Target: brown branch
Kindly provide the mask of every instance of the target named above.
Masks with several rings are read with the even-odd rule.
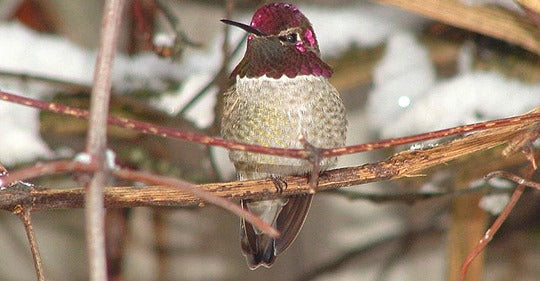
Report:
[[[154,189],[155,193],[169,193],[175,191],[181,191],[201,200],[197,204],[210,203],[220,207],[240,217],[245,219],[265,233],[275,238],[280,234],[273,228],[264,222],[258,217],[226,199],[204,190],[193,184],[173,178],[155,175],[145,172],[122,169],[115,169],[110,172],[115,176],[130,181],[138,181],[160,186],[158,190]],[[84,189],[64,190],[36,189],[32,186],[20,185],[15,185],[0,192],[0,209],[10,210],[19,205],[31,203],[32,210],[43,210],[43,207],[52,209],[65,208],[80,208],[84,206]],[[45,163],[14,171],[0,179],[0,187],[18,183],[23,180],[49,175],[70,172],[94,172],[97,168],[95,162],[87,164],[76,161],[62,160]],[[108,195],[106,190],[105,195],[105,207],[114,207],[155,206],[164,206],[157,204],[152,205],[149,201],[155,200],[156,194],[151,195],[138,193],[142,198],[127,197],[135,200],[128,200],[129,203],[125,205]],[[142,190],[149,190],[145,187],[127,190],[126,196],[131,192],[137,193]],[[176,205],[173,198],[168,205]],[[45,196],[34,196],[40,193]],[[41,201],[38,204],[35,200]]]
[[[14,207],[13,212],[15,214],[22,220],[27,236],[30,246],[38,281],[45,281],[44,271],[41,257],[37,243],[37,241],[31,220],[31,215],[30,211],[27,207],[23,207],[23,205],[18,205]]]
[[[503,155],[508,155],[520,151],[524,153],[531,164],[532,168],[535,170],[537,169],[537,165],[534,154],[534,146],[533,144],[535,140],[539,138],[540,134],[540,122],[538,125],[531,128],[522,134],[519,135],[514,138],[503,151]]]
[[[321,174],[316,191],[332,190],[337,188],[356,185],[378,181],[419,176],[424,170],[476,152],[486,150],[510,141],[517,135],[524,132],[531,126],[536,124],[530,120],[523,123],[477,133],[429,149],[406,151],[398,153],[385,161],[353,167],[331,170]],[[165,206],[195,206],[205,201],[185,191],[174,188],[159,186],[149,186],[144,188],[128,187],[110,187],[105,189],[105,206],[110,207]],[[298,194],[306,194],[310,192],[310,184],[304,176],[290,176],[283,179],[287,182],[287,188],[281,193],[276,192],[272,179],[264,179],[249,181],[205,184],[197,185],[196,188],[211,192],[218,196],[233,199],[266,199],[282,197]],[[33,203],[32,208],[36,210],[66,208],[78,208],[82,206],[83,189],[65,189],[59,190],[39,189],[25,190],[10,188],[0,192],[0,209],[8,210],[15,204],[29,200]]]
[[[469,6],[464,4],[460,1],[452,0],[376,0],[376,2],[388,4],[458,27],[484,34],[493,37],[518,45],[536,54],[540,54],[540,32],[537,26],[525,18],[513,12],[492,6]]]
[[[94,281],[107,280],[105,237],[104,208],[103,190],[108,181],[109,173],[105,163],[105,152],[107,148],[107,119],[109,107],[110,93],[112,85],[111,76],[120,28],[122,13],[125,2],[124,0],[106,0],[101,25],[101,32],[98,55],[96,62],[91,98],[89,122],[86,149],[91,158],[97,164],[97,168],[87,186],[85,198],[86,243],[88,254],[88,264],[89,279]]]
[[[210,203],[223,208],[244,219],[252,224],[271,237],[275,237],[279,236],[278,231],[266,223],[260,218],[252,213],[247,211],[230,201],[201,189],[196,187],[198,186],[173,178],[155,175],[149,173],[124,169],[113,170],[114,175],[123,179],[140,181],[160,185],[170,186],[179,188],[183,190],[189,190],[189,193],[205,201],[198,204],[201,205],[205,202]]]

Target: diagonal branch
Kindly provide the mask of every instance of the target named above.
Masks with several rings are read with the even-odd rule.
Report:
[[[76,161],[60,160],[36,165],[11,172],[10,174],[0,178],[0,186],[11,186],[0,192],[0,206],[5,207],[7,211],[22,205],[31,205],[32,210],[39,210],[43,207],[52,209],[63,208],[83,208],[85,190],[63,190],[37,189],[33,186],[25,185],[12,185],[23,180],[55,174],[71,172],[94,172],[97,168],[96,162],[92,162],[88,164]],[[150,195],[138,191],[148,191],[147,187],[141,188],[135,188],[128,192],[138,194],[142,197],[129,201],[128,205],[121,206],[117,200],[113,199],[105,191],[105,207],[121,207],[150,206],[153,199],[161,193],[167,194],[181,191],[200,200],[199,204],[210,203],[220,207],[246,220],[271,237],[276,237],[280,234],[273,228],[258,217],[230,201],[198,187],[193,184],[174,178],[156,175],[145,172],[126,169],[115,169],[110,172],[117,177],[129,181],[143,182],[155,185],[162,185],[156,194]],[[45,196],[33,196],[44,191]],[[40,200],[39,204],[34,200]],[[172,200],[171,205],[175,205]]]
[[[485,248],[492,239],[504,222],[508,217],[510,213],[513,209],[524,192],[527,186],[524,179],[520,179],[519,182],[523,181],[523,183],[520,183],[515,190],[512,194],[510,200],[500,215],[496,219],[493,223],[485,233],[471,253],[469,253],[462,265],[459,274],[459,280],[464,281],[467,276],[467,272],[472,263],[475,259]],[[489,177],[501,175],[510,177],[510,174],[504,173],[499,173],[495,172],[487,175]],[[528,178],[532,176],[535,171],[531,166],[527,172],[526,178]]]
[[[13,209],[13,213],[19,216],[22,221],[24,225],[27,236],[32,254],[36,271],[38,281],[45,281],[44,271],[41,257],[37,243],[37,241],[31,220],[31,214],[29,208],[22,205],[18,205]]]

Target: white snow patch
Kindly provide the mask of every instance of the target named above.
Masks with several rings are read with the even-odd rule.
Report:
[[[23,162],[27,162],[40,158],[47,158],[52,157],[53,153],[42,139],[39,133],[39,111],[25,106],[0,101],[0,127],[3,131],[0,135],[0,163],[8,166]],[[20,85],[4,82],[0,82],[0,89],[7,92],[20,93]],[[40,96],[37,92],[33,93],[29,91],[28,97],[36,98]]]
[[[0,70],[9,72],[46,77],[88,86],[92,83],[96,58],[96,52],[82,48],[66,39],[58,36],[38,33],[29,29],[17,22],[0,24],[0,34],[2,34],[3,44],[0,44]],[[173,79],[178,79],[189,72],[166,59],[161,59],[153,54],[142,54],[131,57],[118,53],[114,64],[113,85],[118,90],[124,90],[145,86],[156,87],[156,80]]]
[[[312,23],[322,53],[334,56],[345,50],[354,44],[364,47],[371,47],[381,44],[389,37],[397,32],[418,30],[425,21],[420,17],[402,10],[387,6],[368,3],[357,3],[359,4],[346,5],[336,8],[331,9],[305,5],[300,5],[300,9]]]
[[[486,184],[486,180],[482,178],[478,178],[480,179],[476,179],[469,182],[468,187],[469,188],[479,188]]]
[[[427,92],[425,96],[414,103],[404,112],[392,120],[382,125],[381,133],[384,138],[401,136],[479,122],[486,120],[507,117],[524,113],[540,104],[540,85],[529,85],[517,80],[510,80],[497,73],[484,72],[475,72],[461,75],[446,81],[441,82]],[[376,116],[390,113],[378,111]],[[402,87],[406,87],[404,83]]]
[[[81,153],[76,154],[74,158],[74,161],[79,162],[85,164],[90,164],[92,159],[91,160],[90,154],[89,154],[85,152],[81,152]]]
[[[495,188],[506,189],[510,188],[514,186],[514,184],[513,182],[503,178],[494,177],[494,178],[489,179],[488,183]]]
[[[374,84],[375,86],[368,99],[367,110],[370,121],[368,123],[372,129],[377,129],[388,125],[395,121],[399,115],[408,108],[414,105],[419,96],[425,93],[433,84],[435,80],[435,71],[433,66],[430,61],[428,52],[424,47],[420,45],[412,34],[403,32],[394,34],[388,41],[386,48],[386,54],[379,63],[374,72]],[[408,105],[404,107],[402,101],[406,96]]]
[[[168,33],[158,33],[153,37],[153,41],[154,45],[159,46],[173,47],[175,42],[175,38],[174,34]]]
[[[510,198],[509,194],[505,193],[501,193],[503,194],[492,194],[484,196],[480,199],[479,206],[481,208],[486,211],[490,212],[493,215],[497,215],[501,213],[504,209],[508,202],[509,202]]]
[[[227,180],[236,179],[235,174],[235,168],[232,162],[230,161],[228,156],[229,152],[228,150],[222,147],[212,146],[210,150],[215,163],[216,167],[221,179]]]
[[[0,33],[4,42],[0,46],[0,71],[23,75],[32,75],[90,86],[93,80],[96,52],[82,48],[62,37],[35,32],[16,22],[0,24]],[[145,87],[149,87],[155,90],[164,89],[165,80],[172,80],[179,81],[186,76],[199,73],[204,71],[203,77],[216,71],[221,61],[219,47],[216,42],[211,51],[212,57],[205,51],[200,51],[181,66],[167,59],[161,59],[150,53],[145,53],[130,57],[117,53],[112,78],[116,92]],[[41,138],[39,134],[39,116],[37,110],[0,101],[0,125],[4,133],[0,138],[0,160],[3,164],[8,165],[31,160],[51,157],[53,154]],[[41,98],[53,89],[40,83],[28,83],[20,79],[10,78],[0,80],[0,89],[12,93],[35,98]],[[201,126],[206,126],[213,118],[213,113],[209,114],[215,102],[215,95],[209,94],[196,106],[188,112],[188,116],[197,122]],[[196,83],[198,76],[189,79],[185,89],[189,89],[192,84],[200,85]],[[202,110],[203,104],[207,109]]]
[[[212,80],[212,73],[201,73],[190,75],[177,90],[163,95],[158,99],[152,101],[153,105],[171,115],[175,115],[179,113],[192,98],[198,93]],[[214,119],[214,109],[218,87],[213,85],[212,88],[195,104],[185,112],[185,118],[195,123],[199,127],[203,128],[211,125]]]

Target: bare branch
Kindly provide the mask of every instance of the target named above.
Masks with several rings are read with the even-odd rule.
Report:
[[[111,76],[120,28],[122,13],[125,0],[106,0],[105,4],[99,48],[95,69],[91,100],[86,150],[97,165],[97,169],[89,183],[85,199],[86,238],[89,263],[88,267],[90,279],[94,281],[107,280],[105,244],[103,191],[108,179],[108,173],[105,161],[105,152],[107,144],[107,120],[109,105],[111,85]]]
[[[504,127],[496,130],[490,130],[467,136],[438,146],[423,150],[416,150],[400,152],[385,161],[353,167],[331,170],[321,174],[316,191],[329,190],[378,181],[418,176],[427,169],[476,152],[485,150],[502,144],[511,140],[517,135],[528,129],[528,127],[521,128],[513,127]],[[161,186],[149,186],[144,188],[126,187],[110,187],[105,190],[105,202],[107,207],[164,206],[191,206],[201,204],[203,200],[185,191]],[[269,179],[264,179],[249,181],[205,184],[197,185],[196,188],[211,192],[218,196],[234,199],[271,199],[298,194],[306,194],[310,192],[309,182],[302,176],[289,176],[284,178],[287,183],[287,188],[281,193],[276,192],[273,181]],[[7,209],[11,206],[25,200],[32,200],[34,209],[68,208],[81,207],[83,189],[43,190],[38,189],[25,192],[18,190],[7,189],[0,193],[0,209]],[[13,174],[3,180],[8,181]]]
[[[502,171],[494,171],[485,176],[486,181],[487,180],[496,177],[502,177],[512,181],[520,185],[522,185],[540,190],[540,183],[535,182],[527,180],[514,174],[508,172]]]
[[[526,127],[540,121],[540,107],[527,114],[512,117],[493,120],[414,135],[379,141],[364,144],[328,149],[321,149],[322,157],[330,157],[358,153],[407,144],[468,133],[493,129],[498,128],[504,128],[503,132],[514,131],[520,131],[522,127]],[[220,138],[187,132],[156,125],[150,123],[123,118],[112,117],[108,116],[108,124],[137,131],[146,134],[179,139],[206,145],[218,146],[233,150],[246,151],[264,154],[295,158],[306,159],[310,156],[310,151],[303,149],[294,149],[274,148],[231,141]],[[88,111],[81,109],[43,101],[28,98],[0,91],[0,100],[6,101],[28,106],[55,113],[59,113],[81,119],[88,119],[89,115]]]
[[[110,172],[115,176],[130,181],[135,181],[162,186],[137,188],[121,187],[111,194],[109,187],[105,191],[105,206],[118,208],[123,207],[148,206],[173,206],[211,203],[245,219],[265,233],[272,237],[276,237],[280,234],[273,228],[256,216],[230,201],[200,187],[184,181],[173,178],[150,174],[150,173],[125,169],[115,169]],[[34,210],[65,208],[81,208],[84,204],[85,189],[67,189],[57,190],[28,188],[20,187],[6,188],[0,194],[0,209],[11,210],[14,206],[31,203]],[[73,161],[64,160],[45,163],[14,171],[0,180],[0,186],[6,186],[19,181],[42,176],[68,172],[94,172],[97,168],[97,164],[93,162],[89,164]],[[179,194],[190,197],[189,202],[176,202]]]
[[[27,236],[32,254],[36,271],[38,281],[45,281],[44,271],[41,256],[38,248],[37,241],[33,228],[31,220],[31,214],[29,208],[22,205],[18,205],[14,208],[13,213],[15,214],[21,219],[24,225]]]

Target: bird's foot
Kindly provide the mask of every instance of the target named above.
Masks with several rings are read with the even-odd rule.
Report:
[[[276,191],[280,194],[285,190],[287,189],[288,185],[286,181],[285,181],[283,177],[275,175],[271,175],[270,177],[273,182],[275,187],[276,187]]]
[[[300,135],[300,141],[303,145],[305,149],[309,152],[307,159],[312,165],[312,170],[310,174],[309,180],[310,188],[309,193],[313,195],[316,191],[315,190],[318,184],[319,175],[321,171],[320,164],[323,158],[322,153],[322,148],[317,147],[308,142],[304,135]]]

